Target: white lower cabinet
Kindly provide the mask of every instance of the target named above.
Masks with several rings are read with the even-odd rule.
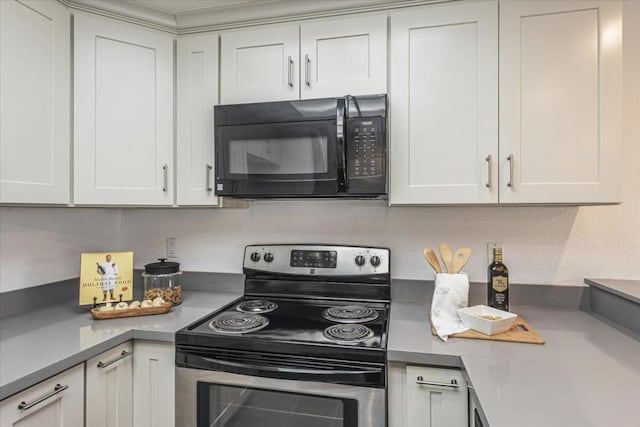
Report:
[[[134,343],[134,354],[133,379],[134,396],[133,400],[134,408],[134,426],[139,427],[173,427],[175,423],[175,369],[174,365],[175,355],[175,349],[173,344],[150,341],[136,341]]]
[[[389,414],[389,427],[412,427],[417,426],[440,427],[468,427],[468,397],[467,384],[460,370],[453,369],[410,365],[391,363],[389,371],[389,396],[388,400]]]
[[[82,427],[84,423],[84,364],[80,364],[23,391],[0,402],[0,426],[5,427],[13,426],[20,427]]]
[[[131,342],[127,342],[86,361],[86,396],[85,400],[86,420],[86,425],[92,427],[133,427],[133,346]]]

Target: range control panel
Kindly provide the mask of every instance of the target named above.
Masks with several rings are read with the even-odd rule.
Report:
[[[290,267],[305,267],[328,268],[337,268],[337,251],[333,250],[297,250],[295,249],[291,251]]]
[[[274,273],[305,275],[343,276],[356,276],[389,273],[390,259],[389,249],[381,248],[346,246],[314,245],[296,245],[283,244],[279,245],[252,245],[245,248],[244,269],[257,270]]]

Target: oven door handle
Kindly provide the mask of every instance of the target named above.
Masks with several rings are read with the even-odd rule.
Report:
[[[366,369],[362,370],[336,370],[314,369],[287,368],[281,367],[259,366],[257,365],[233,362],[221,359],[207,358],[208,357],[198,356],[208,362],[214,363],[225,366],[248,369],[259,371],[265,371],[298,374],[321,375],[352,375],[375,374],[380,373],[380,370],[373,369],[369,370]]]

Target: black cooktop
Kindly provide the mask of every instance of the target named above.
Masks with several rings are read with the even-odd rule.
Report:
[[[249,312],[248,332],[237,332],[236,326],[242,323],[241,317],[245,314],[238,308],[241,303],[250,302],[244,306],[252,307],[253,300],[262,299],[245,296],[220,310],[207,316],[179,331],[176,335],[176,344],[182,346],[186,345],[201,348],[217,348],[291,354],[303,356],[325,356],[339,359],[369,361],[375,362],[384,361],[389,304],[382,302],[358,302],[346,300],[318,300],[290,298],[268,298],[276,307],[270,306],[266,313]],[[365,316],[361,322],[357,321],[357,316],[350,314],[352,309],[364,311]],[[339,307],[332,311],[345,319],[332,321],[331,313],[326,312],[333,307]],[[232,333],[218,327],[221,323],[232,325]],[[343,338],[339,336],[343,331],[347,336]],[[331,332],[326,330],[332,326]],[[351,338],[357,339],[350,343]]]

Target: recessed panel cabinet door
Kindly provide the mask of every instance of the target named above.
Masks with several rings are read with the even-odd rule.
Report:
[[[0,203],[30,203],[69,204],[70,181],[70,15],[67,9],[56,1],[25,1],[1,0],[0,5]]]
[[[299,71],[299,26],[295,26],[263,28],[224,33],[221,37],[221,102],[226,104],[299,99],[298,75]]]
[[[622,34],[621,1],[602,0],[598,1],[519,1],[501,2],[500,14],[500,141],[501,203],[592,203],[621,201],[619,176],[621,144],[622,72],[621,52]]]
[[[86,361],[86,425],[93,427],[133,427],[133,346],[131,341],[104,352]]]
[[[341,97],[348,94],[355,95],[387,93],[387,15],[343,19],[335,19],[304,24],[300,28],[300,65],[301,98]]]
[[[217,205],[218,200],[213,189],[214,181],[214,107],[218,102],[218,34],[206,35],[180,38],[177,43],[177,184],[178,191],[177,198],[178,205]]]
[[[173,38],[167,34],[77,13],[74,19],[74,203],[79,204],[104,205],[116,204],[151,205],[173,205]]]
[[[134,361],[134,427],[175,427],[175,345],[165,343],[135,340],[134,345],[135,356]]]
[[[439,204],[498,203],[497,165],[498,143],[498,3],[493,1],[437,5],[391,14],[390,75],[390,204]]]
[[[0,426],[5,427],[84,427],[84,363],[74,367],[27,389],[0,402]]]

